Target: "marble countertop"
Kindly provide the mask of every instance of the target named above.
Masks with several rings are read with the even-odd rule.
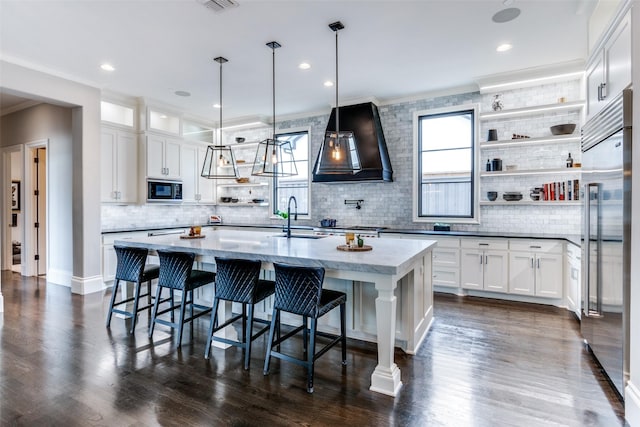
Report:
[[[373,247],[373,251],[361,252],[346,252],[337,250],[337,246],[344,244],[344,236],[328,236],[316,239],[302,238],[286,238],[280,233],[229,230],[205,228],[203,232],[204,238],[198,239],[182,239],[177,235],[167,235],[148,237],[133,237],[129,239],[116,240],[115,243],[134,247],[143,247],[155,250],[182,250],[192,252],[202,256],[218,256],[251,259],[258,259],[265,262],[279,262],[299,265],[323,267],[327,269],[344,270],[392,275],[404,271],[413,263],[436,245],[436,240],[384,239],[370,239],[365,242]]]

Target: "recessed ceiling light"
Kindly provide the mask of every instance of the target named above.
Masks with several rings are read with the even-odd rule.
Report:
[[[217,103],[213,105],[213,109],[214,108],[218,109],[221,108],[221,105]]]
[[[107,63],[104,63],[100,65],[100,68],[105,71],[110,71],[110,72],[115,70],[115,69],[111,64]]]
[[[177,96],[187,97],[191,96],[190,92],[186,91],[179,90],[174,92]]]
[[[167,115],[161,114],[160,117],[162,119],[167,119],[168,117]]]
[[[499,23],[503,23],[511,21],[517,18],[521,14],[521,10],[517,8],[506,8],[494,14],[492,18],[493,22]]]
[[[324,84],[325,87],[330,87],[334,86],[334,82],[332,81],[325,81]]]
[[[308,63],[304,62],[299,64],[298,68],[302,70],[307,70],[311,68],[311,65]]]
[[[508,43],[505,43],[500,45],[496,48],[497,53],[498,52],[504,52],[509,51],[513,47],[512,45]]]

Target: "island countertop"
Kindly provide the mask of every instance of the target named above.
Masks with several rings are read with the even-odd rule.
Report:
[[[373,251],[361,252],[346,252],[337,250],[337,246],[345,243],[344,238],[339,236],[302,236],[288,239],[278,232],[267,232],[228,230],[209,230],[205,228],[201,239],[185,239],[175,235],[166,235],[147,237],[137,237],[131,240],[116,240],[114,244],[125,244],[129,246],[150,248],[156,250],[186,250],[202,256],[215,256],[251,259],[259,259],[264,262],[277,262],[333,269],[396,275],[401,273],[419,257],[436,245],[436,240],[368,239],[367,244],[373,247]]]
[[[186,239],[174,234],[146,237],[140,236],[116,240],[114,244],[156,250],[186,251],[195,253],[200,260],[212,262],[216,256],[261,260],[265,269],[270,268],[269,263],[276,262],[325,268],[325,278],[350,283],[353,288],[351,296],[371,294],[370,289],[375,289],[376,297],[364,305],[351,301],[354,312],[354,324],[364,324],[366,310],[375,315],[374,339],[377,344],[378,356],[377,366],[371,375],[370,390],[395,397],[402,385],[400,370],[394,360],[394,348],[399,339],[401,348],[409,354],[414,354],[425,338],[433,320],[433,299],[431,257],[432,248],[438,243],[434,240],[370,239],[365,242],[373,247],[373,251],[361,252],[345,252],[337,250],[338,245],[344,244],[344,237],[334,236],[304,236],[288,239],[278,232],[203,229],[204,237],[197,239]],[[396,314],[398,300],[402,311]]]

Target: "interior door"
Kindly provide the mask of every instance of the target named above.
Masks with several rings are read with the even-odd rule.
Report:
[[[36,276],[46,275],[47,261],[46,257],[47,253],[46,249],[47,245],[46,236],[47,236],[46,225],[47,211],[46,213],[47,204],[46,202],[47,198],[46,191],[47,187],[46,182],[46,170],[47,166],[46,161],[46,148],[41,147],[35,150],[35,158],[34,167],[35,179],[34,181],[36,186],[34,194],[34,208],[35,246]]]

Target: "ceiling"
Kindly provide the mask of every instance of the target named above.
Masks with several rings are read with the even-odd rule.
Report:
[[[594,0],[387,0],[237,0],[237,7],[215,12],[202,5],[203,0],[122,1],[78,0],[16,1],[0,0],[0,59],[99,87],[107,92],[142,97],[175,107],[177,111],[216,122],[220,111],[212,107],[219,99],[219,64],[212,59],[221,55],[230,61],[223,65],[223,110],[225,122],[259,116],[270,117],[272,112],[272,51],[264,44],[275,39],[283,46],[276,50],[276,112],[278,116],[328,111],[335,102],[335,88],[326,88],[322,82],[335,79],[335,34],[327,25],[339,19],[346,27],[339,32],[339,75],[340,103],[373,98],[381,102],[474,84],[479,77],[573,61],[584,61],[587,56],[587,22]],[[514,21],[494,23],[491,16],[507,7],[518,7],[522,12]],[[503,53],[496,52],[496,46],[506,42],[511,43],[514,49]],[[113,73],[101,70],[99,65],[106,62],[116,67]],[[303,61],[312,64],[309,70],[300,70],[297,65]],[[189,91],[190,97],[176,96],[175,91]],[[0,108],[5,109],[7,98],[2,96]]]

